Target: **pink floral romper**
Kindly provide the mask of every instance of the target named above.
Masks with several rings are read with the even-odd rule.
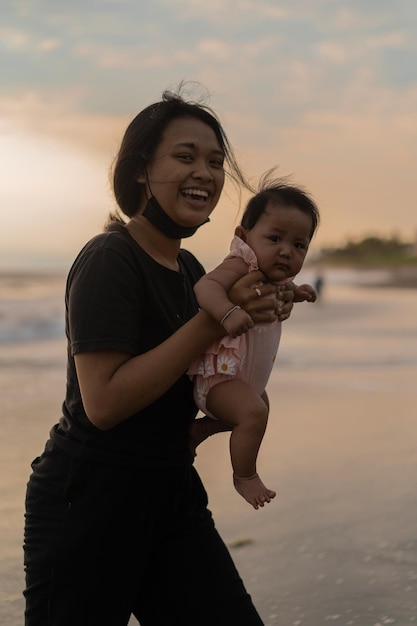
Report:
[[[281,333],[281,324],[278,320],[274,322],[255,326],[246,333],[234,338],[227,335],[214,343],[190,366],[188,373],[194,383],[194,395],[197,406],[204,413],[212,417],[206,407],[206,400],[209,390],[216,384],[237,378],[249,384],[260,396],[264,391],[271,372],[278,349]],[[240,257],[248,264],[248,272],[259,269],[256,256],[252,249],[241,239],[235,235],[231,243],[230,254],[225,258]]]

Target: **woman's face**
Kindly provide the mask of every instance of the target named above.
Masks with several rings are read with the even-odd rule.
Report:
[[[203,224],[216,206],[223,188],[225,176],[223,166],[224,154],[213,130],[197,118],[187,117],[173,120],[166,128],[152,160],[147,167],[147,178],[144,174],[137,180],[147,184],[147,191],[149,196],[153,195],[167,214],[177,223],[182,226],[194,226]]]

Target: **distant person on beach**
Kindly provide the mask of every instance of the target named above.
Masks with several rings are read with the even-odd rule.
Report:
[[[251,189],[242,174],[220,122],[209,107],[184,100],[179,94],[164,93],[162,100],[143,109],[126,129],[113,170],[113,187],[119,210],[103,232],[90,240],[79,253],[68,275],[66,291],[66,330],[68,341],[67,382],[62,418],[52,429],[43,453],[33,461],[26,497],[25,543],[26,597],[25,626],[126,626],[132,613],[143,626],[262,626],[261,619],[214,524],[207,503],[207,495],[194,466],[188,435],[197,412],[187,368],[216,340],[225,335],[225,328],[204,310],[200,310],[192,287],[205,272],[195,256],[180,247],[182,238],[191,236],[208,220],[221,195],[226,173],[241,188]],[[293,306],[294,286],[276,286],[287,271],[278,272],[272,285],[259,270],[228,283],[229,302],[247,313],[252,324],[264,326],[287,319]],[[298,223],[307,218],[296,208],[275,210]],[[232,428],[219,420],[211,420],[204,436]],[[248,237],[258,229],[242,226]]]
[[[314,281],[314,287],[317,295],[317,299],[321,298],[324,285],[324,277],[322,272],[319,272],[316,276],[315,280]]]
[[[276,285],[278,290],[288,284],[302,268],[310,243],[318,225],[319,213],[316,205],[306,192],[279,180],[271,181],[266,177],[258,192],[249,202],[232,241],[229,254],[220,265],[200,279],[194,287],[199,305],[223,326],[228,334],[214,342],[188,370],[195,384],[195,401],[206,417],[193,422],[191,441],[197,445],[204,436],[210,418],[218,419],[232,427],[230,446],[234,485],[237,491],[256,509],[271,501],[277,493],[266,487],[257,473],[256,464],[259,449],[266,429],[269,411],[268,397],[265,390],[277,352],[281,333],[281,324],[278,319],[274,324],[255,325],[250,315],[230,300],[227,293],[236,280],[260,269],[266,278],[260,282],[254,279],[252,287],[259,298],[262,294],[261,289],[265,282]],[[316,293],[311,285],[301,285],[295,289],[294,301],[316,301]]]

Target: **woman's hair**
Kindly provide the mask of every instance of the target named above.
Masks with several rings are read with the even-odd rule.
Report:
[[[272,178],[273,169],[264,174],[261,179],[258,187],[258,191],[248,202],[241,221],[241,226],[250,231],[255,225],[260,217],[265,211],[268,204],[297,208],[311,218],[312,224],[310,235],[311,240],[319,224],[320,217],[318,207],[308,192],[300,187],[289,184],[287,178]]]
[[[216,114],[206,104],[186,100],[180,95],[185,85],[181,84],[176,93],[164,90],[161,101],[148,106],[135,117],[126,129],[120,148],[113,167],[113,188],[116,201],[122,213],[126,216],[131,217],[137,213],[145,190],[145,184],[137,182],[138,177],[144,173],[147,165],[152,159],[162,139],[163,133],[170,122],[176,119],[190,117],[200,120],[213,130],[221,148],[225,153],[226,173],[236,183],[250,189],[250,185],[246,180],[238,164],[231,145]],[[110,216],[111,220],[123,221],[122,216],[119,214]]]

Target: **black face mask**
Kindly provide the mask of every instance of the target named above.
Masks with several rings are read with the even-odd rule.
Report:
[[[189,237],[193,235],[199,227],[208,222],[209,222],[209,217],[200,225],[189,227],[182,226],[173,221],[164,211],[154,196],[152,196],[148,201],[142,214],[148,221],[166,236],[173,239],[180,239]]]

